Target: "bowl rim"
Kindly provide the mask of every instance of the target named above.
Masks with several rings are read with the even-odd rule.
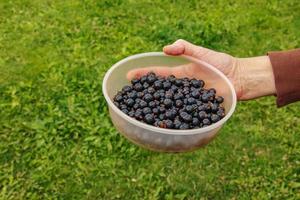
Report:
[[[173,56],[167,55],[162,52],[149,52],[145,53],[142,53],[129,56],[119,61],[112,66],[106,73],[103,79],[102,86],[102,92],[109,106],[115,113],[119,115],[123,118],[130,123],[145,129],[163,134],[176,135],[188,135],[199,134],[212,131],[214,129],[221,128],[224,123],[230,118],[235,110],[237,99],[235,90],[232,84],[226,76],[220,71],[211,65],[207,63],[189,56],[183,55],[177,56]],[[114,70],[127,61],[143,57],[149,57],[151,56],[157,56],[178,57],[182,57],[192,62],[200,64],[210,69],[223,78],[228,85],[230,89],[232,97],[232,103],[230,108],[227,114],[219,121],[215,123],[203,128],[193,129],[182,130],[172,129],[167,129],[161,128],[146,124],[137,120],[132,118],[121,111],[113,102],[108,95],[107,88],[106,90],[107,81],[110,76]]]

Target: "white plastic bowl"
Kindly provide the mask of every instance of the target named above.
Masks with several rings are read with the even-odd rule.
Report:
[[[206,63],[188,56],[168,56],[160,52],[151,52],[149,53],[144,53],[131,56],[120,61],[111,67],[106,74],[103,81],[103,93],[108,105],[111,118],[113,123],[119,132],[132,142],[140,146],[154,151],[171,152],[182,152],[194,150],[210,142],[216,135],[218,131],[234,112],[236,104],[236,94],[233,86],[226,76],[214,67]],[[216,123],[203,128],[187,130],[178,130],[158,128],[138,121],[126,115],[114,105],[113,100],[114,95],[126,85],[130,83],[126,78],[126,75],[129,70],[136,68],[142,68],[152,66],[164,66],[173,67],[184,64],[198,65],[197,67],[201,68],[201,74],[195,74],[192,78],[201,79],[205,81],[205,88],[214,88],[217,90],[217,94],[224,97],[225,117]]]

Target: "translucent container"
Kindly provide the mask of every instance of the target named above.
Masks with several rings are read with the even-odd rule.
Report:
[[[165,152],[180,152],[191,151],[201,147],[210,142],[217,134],[217,133],[223,125],[231,116],[235,110],[236,102],[236,94],[233,86],[225,75],[211,65],[188,56],[168,56],[160,52],[152,52],[150,53],[144,53],[131,56],[120,61],[111,67],[106,74],[103,81],[103,93],[109,107],[109,112],[113,123],[119,132],[132,142],[140,146],[151,150]],[[194,74],[189,78],[195,78],[205,80],[205,88],[214,88],[217,90],[217,94],[224,97],[225,117],[216,123],[203,128],[187,130],[178,130],[158,128],[138,121],[126,115],[114,105],[113,100],[114,95],[126,85],[130,84],[129,80],[126,79],[126,75],[129,70],[136,68],[142,68],[152,66],[164,66],[173,67],[185,64],[194,65],[200,68],[201,73]]]

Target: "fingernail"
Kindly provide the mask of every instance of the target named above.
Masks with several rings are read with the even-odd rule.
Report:
[[[170,51],[170,49],[171,49],[173,45],[171,44],[172,45],[168,45],[163,48],[164,51]]]

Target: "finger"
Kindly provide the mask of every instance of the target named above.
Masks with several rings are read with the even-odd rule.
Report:
[[[184,46],[180,44],[175,42],[176,43],[174,43],[170,45],[165,46],[163,49],[164,53],[168,54],[169,55],[180,55],[184,53],[185,46],[184,48]]]
[[[144,75],[145,75],[149,72],[154,72],[156,75],[165,76],[173,75],[177,77],[181,77],[184,76],[185,70],[184,71],[184,66],[179,66],[175,67],[151,67],[134,69],[128,72],[127,75],[127,79],[130,80],[134,78],[139,78]]]
[[[169,55],[186,55],[194,57],[199,59],[209,52],[212,50],[203,47],[197,46],[191,43],[181,39],[177,40],[177,41],[170,45],[165,46],[163,49],[164,53],[168,54]]]

